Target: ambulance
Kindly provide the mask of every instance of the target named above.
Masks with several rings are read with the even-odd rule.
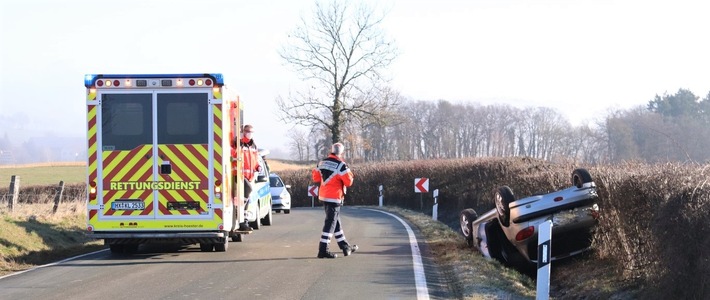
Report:
[[[230,149],[232,141],[239,138],[243,114],[239,97],[227,89],[221,73],[205,74],[90,74],[85,76],[88,160],[87,190],[88,232],[91,237],[104,240],[113,253],[134,253],[140,244],[159,242],[199,244],[201,251],[227,251],[230,238],[241,241],[242,232],[235,231],[245,214],[240,209],[233,196],[242,194],[243,180],[241,172],[232,172]],[[241,160],[237,160],[237,167],[241,170]]]

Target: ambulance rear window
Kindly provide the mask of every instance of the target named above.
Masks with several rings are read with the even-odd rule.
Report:
[[[207,144],[210,136],[208,130],[208,94],[204,93],[162,93],[158,95],[158,144]]]
[[[152,144],[152,94],[104,94],[102,97],[102,127],[103,149],[110,150],[130,150],[145,144]]]

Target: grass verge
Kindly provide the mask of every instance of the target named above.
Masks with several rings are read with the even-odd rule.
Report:
[[[450,289],[457,298],[464,299],[528,299],[535,298],[535,282],[529,277],[509,268],[505,267],[496,261],[486,259],[478,252],[468,247],[464,240],[459,234],[443,223],[433,220],[431,216],[409,210],[396,207],[383,207],[384,210],[395,213],[405,218],[417,227],[424,237],[433,257],[451,284]]]
[[[33,204],[23,204],[10,213],[6,207],[0,208],[0,276],[56,261],[79,254],[95,251],[104,247],[102,242],[87,238],[84,233],[86,222],[83,203],[75,201],[66,203],[58,210],[56,214],[52,214],[53,203]]]

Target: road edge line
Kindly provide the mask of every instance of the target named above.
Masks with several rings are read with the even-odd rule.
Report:
[[[95,254],[109,250],[107,249],[103,249],[96,251],[92,252],[83,254],[76,256],[64,259],[63,260],[47,264],[33,267],[32,268],[1,276],[0,275],[0,280],[17,275],[18,275],[38,269],[42,268],[56,265],[69,261],[83,257]]]
[[[421,257],[421,254],[416,237],[410,226],[402,219],[396,215],[391,213],[380,210],[365,208],[365,210],[380,212],[391,216],[399,221],[406,229],[409,237],[409,241],[412,253],[412,258],[415,282],[417,293],[417,300],[425,300],[429,299],[429,296],[425,273]]]

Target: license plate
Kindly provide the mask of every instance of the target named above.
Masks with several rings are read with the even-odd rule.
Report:
[[[145,208],[145,203],[142,201],[116,201],[112,202],[111,207],[114,210],[144,210]]]

